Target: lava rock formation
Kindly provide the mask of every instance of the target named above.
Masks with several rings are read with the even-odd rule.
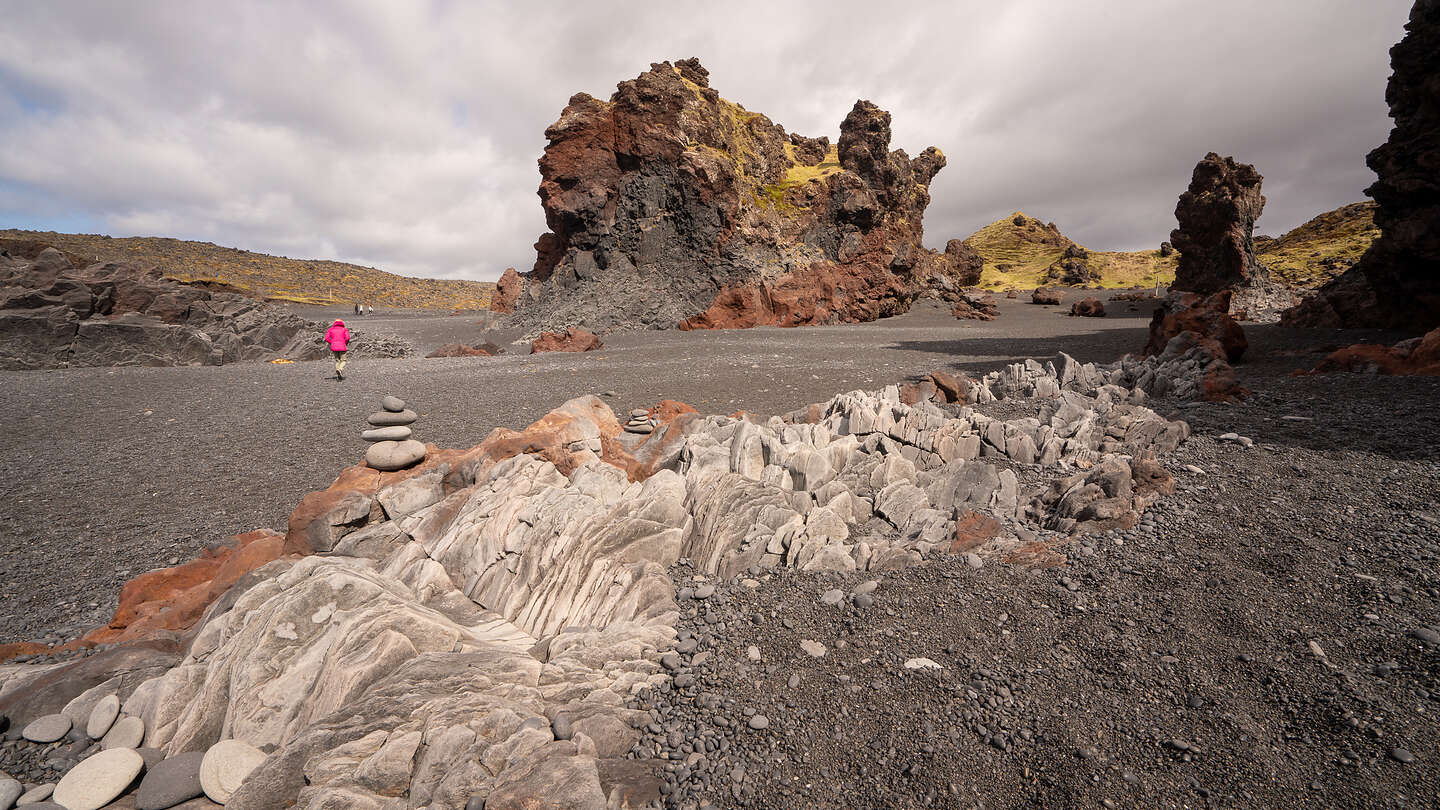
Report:
[[[1411,10],[1406,36],[1390,50],[1392,70],[1385,96],[1395,125],[1386,143],[1369,152],[1366,163],[1379,177],[1365,192],[1378,203],[1374,221],[1382,233],[1356,265],[1286,314],[1283,322],[1295,326],[1392,328],[1420,332],[1440,325],[1440,83],[1434,78],[1440,74],[1440,1],[1418,0]]]
[[[546,133],[549,143],[540,162],[540,195],[550,230],[536,243],[537,259],[516,305],[515,324],[535,333],[580,325],[598,332],[642,328],[722,328],[866,321],[905,312],[933,276],[944,275],[956,289],[978,281],[978,266],[960,251],[935,252],[921,246],[922,218],[930,199],[927,185],[947,160],[934,146],[912,159],[902,150],[890,151],[890,115],[867,101],[858,101],[843,123],[838,143],[791,134],[768,118],[718,96],[697,59],[657,63],[634,80],[623,82],[608,102],[578,93]]]

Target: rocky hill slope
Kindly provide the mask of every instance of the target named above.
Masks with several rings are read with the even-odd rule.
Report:
[[[1254,242],[1257,258],[1270,272],[1271,279],[1294,288],[1315,288],[1340,275],[1357,261],[1379,234],[1379,229],[1374,223],[1375,202],[1366,201],[1351,204],[1323,213],[1278,238],[1256,236]]]
[[[1094,251],[1067,238],[1054,223],[1046,223],[1019,210],[978,230],[963,241],[980,255],[984,263],[980,286],[992,289],[1022,289],[1045,285],[1099,285],[1109,288],[1145,287],[1173,282],[1179,254],[1166,247],[1151,251]],[[1278,238],[1257,235],[1254,241],[1256,257],[1269,271],[1273,281],[1295,288],[1315,288],[1342,273],[1356,262],[1380,233],[1374,222],[1375,204],[1366,200],[1325,212]],[[1076,258],[1080,259],[1086,273],[1076,274]]]
[[[50,244],[75,257],[77,266],[98,262],[126,262],[146,269],[158,268],[165,277],[181,282],[223,285],[225,289],[264,299],[323,305],[365,303],[375,306],[415,308],[482,309],[488,307],[494,283],[476,281],[411,278],[368,267],[326,260],[293,259],[200,242],[154,237],[115,238],[94,234],[74,234],[0,229],[0,239],[31,240]]]
[[[0,369],[30,370],[76,366],[143,366],[210,365],[274,358],[315,359],[328,354],[320,338],[326,327],[243,295],[179,283],[133,265],[109,262],[76,266],[79,257],[40,243],[0,239]],[[355,340],[350,348],[358,356],[402,356],[410,352],[408,344],[390,336],[368,335]]]
[[[1159,283],[1166,284],[1173,280],[1177,259],[1175,253],[1164,250],[1125,252],[1106,252],[1089,250],[1063,235],[1056,224],[1043,222],[1019,210],[978,230],[963,241],[980,255],[984,262],[980,285],[990,289],[1020,289],[1054,285],[1087,286],[1099,285],[1110,288],[1146,287]]]
[[[540,162],[540,195],[550,230],[537,241],[537,259],[516,305],[516,322],[534,331],[581,325],[593,331],[641,328],[724,328],[864,321],[904,312],[934,276],[949,276],[954,287],[974,283],[974,270],[962,245],[941,254],[921,247],[922,217],[930,199],[927,185],[947,160],[934,146],[912,159],[902,150],[890,151],[890,115],[867,101],[858,101],[842,124],[838,142],[789,133],[765,116],[723,98],[708,85],[708,72],[694,59],[657,63],[634,80],[623,82],[608,102],[578,93],[546,133],[549,143]]]

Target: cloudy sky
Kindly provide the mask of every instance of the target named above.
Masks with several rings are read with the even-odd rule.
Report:
[[[1140,249],[1168,238],[1174,206],[1195,162],[1211,149],[1258,166],[1269,202],[1258,230],[1276,235],[1322,211],[1360,199],[1372,179],[1363,156],[1389,133],[1384,96],[1389,47],[1401,37],[1411,0],[952,0],[929,5],[845,2],[446,2],[46,2],[0,1],[0,227],[180,237],[296,257],[341,259],[412,275],[493,279],[508,265],[528,270],[544,221],[535,192],[544,131],[577,90],[603,97],[656,61],[699,56],[718,92],[802,134],[832,136],[857,97],[893,112],[894,147],[916,154],[932,143],[946,151],[950,164],[935,180],[925,226],[927,243],[940,246],[1016,209],[1058,224],[1068,235],[1095,249]]]

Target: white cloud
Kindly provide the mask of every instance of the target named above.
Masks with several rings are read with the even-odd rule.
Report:
[[[506,265],[527,269],[544,222],[535,191],[544,129],[578,90],[602,97],[655,61],[699,55],[719,92],[805,135],[835,134],[855,98],[868,98],[894,113],[895,146],[914,154],[931,143],[945,150],[951,163],[933,184],[926,242],[940,245],[1018,207],[1055,222],[1079,241],[1100,249],[1150,246],[1169,234],[1173,207],[1195,161],[1211,148],[1255,164],[1266,177],[1268,232],[1280,232],[1323,210],[1358,199],[1371,178],[1362,155],[1385,138],[1386,49],[1401,36],[1407,0],[1243,2],[951,2],[883,10],[861,2],[720,4],[371,2],[202,4],[184,2],[11,4],[0,45],[0,221],[87,218],[114,235],[173,235],[288,255],[356,261],[411,275],[495,278]]]

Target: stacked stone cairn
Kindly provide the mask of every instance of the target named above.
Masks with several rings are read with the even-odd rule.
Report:
[[[649,411],[645,409],[633,409],[630,414],[630,418],[624,426],[624,431],[635,434],[646,435],[653,433],[658,421],[653,419]]]
[[[242,781],[267,756],[261,750],[241,740],[225,739],[203,750],[172,755],[153,747],[143,747],[148,731],[143,718],[123,713],[120,695],[105,689],[116,684],[108,683],[80,694],[59,712],[34,719],[17,732],[22,743],[45,748],[48,764],[60,763],[64,774],[55,782],[24,783],[0,773],[0,809],[13,806],[62,807],[71,810],[96,810],[135,790],[135,803],[124,805],[146,810],[163,810],[203,797],[223,805]]]
[[[372,427],[362,432],[361,438],[372,443],[365,455],[366,465],[381,471],[395,471],[407,468],[423,461],[427,454],[426,445],[411,438],[413,430],[409,426],[418,419],[418,414],[406,407],[405,401],[393,396],[386,396],[382,401],[382,410],[370,415],[367,420]]]

